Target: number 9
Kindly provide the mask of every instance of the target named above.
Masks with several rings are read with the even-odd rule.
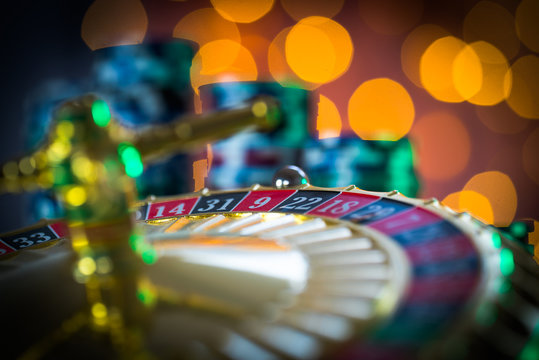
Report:
[[[265,205],[270,201],[271,201],[271,197],[263,197],[254,201],[254,204],[256,205],[249,206],[249,209],[256,209],[261,207]]]

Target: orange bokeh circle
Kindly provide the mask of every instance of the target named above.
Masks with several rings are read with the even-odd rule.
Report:
[[[345,28],[336,22],[328,18],[319,16],[311,16],[300,21],[291,28],[286,38],[285,49],[286,61],[295,74],[305,81],[322,84],[332,81],[343,75],[348,68],[351,62],[353,54],[353,45],[350,36]]]
[[[398,140],[407,134],[413,123],[415,115],[415,111],[413,102],[410,96],[404,87],[396,81],[386,78],[378,78],[367,81],[362,84],[355,90],[350,99],[348,105],[348,117],[351,127],[357,135],[366,140]]]
[[[466,168],[470,157],[471,147],[471,141],[468,131],[460,119],[450,113],[444,112],[433,112],[419,118],[415,123],[410,134],[417,153],[417,169],[421,176],[430,180],[447,180],[457,175]]]

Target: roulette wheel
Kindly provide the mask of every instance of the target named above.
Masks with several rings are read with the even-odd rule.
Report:
[[[160,357],[253,359],[258,358],[417,358],[470,357],[485,353],[510,358],[518,354],[525,345],[539,315],[537,287],[532,286],[537,280],[538,266],[496,232],[465,214],[455,214],[434,200],[423,201],[404,197],[395,192],[385,193],[364,192],[354,187],[327,189],[301,184],[278,188],[254,187],[237,191],[210,192],[150,200],[137,208],[138,224],[159,259],[145,269],[148,289],[138,291],[140,302],[148,302],[154,313],[148,326],[150,347]],[[56,222],[2,238],[3,251],[20,250],[18,256],[0,261],[2,289],[11,289],[11,296],[2,296],[3,307],[15,312],[8,316],[23,319],[25,329],[32,321],[40,324],[39,315],[47,312],[43,306],[83,307],[84,298],[80,284],[70,279],[73,253],[61,223]],[[75,271],[106,273],[107,262],[99,259],[86,270],[79,261]],[[63,328],[69,328],[69,321],[54,318],[70,311],[49,311],[45,318]],[[30,297],[40,292],[45,298],[29,309],[25,306],[39,299]]]
[[[67,202],[67,221],[49,221],[0,237],[0,306],[7,329],[5,355],[9,358],[96,358],[267,359],[401,359],[474,358],[478,356],[531,359],[537,352],[537,326],[539,315],[538,267],[529,256],[494,230],[465,213],[457,214],[436,201],[407,198],[395,191],[382,193],[361,190],[352,185],[344,188],[322,188],[311,185],[302,170],[290,166],[276,173],[271,187],[256,185],[239,190],[213,191],[205,189],[197,193],[168,197],[150,197],[139,203],[128,198],[129,186],[109,158],[105,158],[99,181],[77,183],[76,177],[52,184]],[[142,154],[155,152],[147,139],[136,142]],[[118,149],[126,171],[130,172],[125,142]],[[153,129],[151,135],[165,148],[167,136]],[[268,113],[258,112],[260,101],[249,108],[259,119]],[[70,159],[74,174],[78,176],[74,159]],[[189,131],[206,140],[194,127]],[[81,188],[89,196],[81,201]],[[96,203],[89,197],[95,189]],[[55,166],[65,166],[63,158]]]

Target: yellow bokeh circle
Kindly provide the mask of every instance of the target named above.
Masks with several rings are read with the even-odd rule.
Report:
[[[520,58],[511,66],[511,71],[507,73],[506,80],[511,82],[511,89],[507,99],[508,104],[519,116],[530,119],[539,119],[539,94],[539,57],[535,55],[528,55]]]
[[[201,47],[193,59],[193,64],[191,68],[191,83],[193,88],[197,94],[200,86],[213,83],[235,81],[253,81],[257,79],[258,73],[256,64],[250,52],[240,44],[231,40],[225,39],[210,42]]]
[[[539,1],[535,0],[522,0],[519,5],[516,11],[515,18],[517,33],[523,44],[531,50],[535,52],[539,52],[539,23],[538,19],[539,9]]]
[[[460,191],[447,195],[441,203],[447,206],[458,212],[466,212],[487,224],[492,224],[494,220],[494,216],[491,204],[487,197],[475,191]]]
[[[483,86],[483,68],[479,57],[472,46],[466,45],[455,58],[451,70],[455,89],[462,97],[464,99],[468,100],[477,94]]]
[[[274,0],[251,0],[247,1],[243,0],[210,0],[216,10],[222,17],[230,21],[241,23],[250,23],[259,19],[269,12],[274,4]]]
[[[425,51],[422,56],[420,62],[420,76],[423,87],[436,99],[442,101],[455,103],[464,101],[470,98],[480,90],[482,83],[482,68],[479,58],[473,49],[463,41],[453,36],[447,36],[434,41]]]
[[[65,194],[65,199],[68,204],[72,206],[77,207],[83,205],[87,200],[87,193],[85,189],[81,186],[72,186]]]
[[[285,49],[286,39],[292,27],[287,27],[279,32],[271,42],[268,48],[268,69],[273,79],[283,86],[288,87],[299,87],[304,89],[313,90],[320,86],[322,84],[317,84],[306,81],[302,79],[293,72],[286,60]]]
[[[184,16],[175,26],[173,32],[173,37],[191,40],[197,42],[200,46],[212,41],[223,39],[227,39],[239,42],[241,41],[240,33],[236,24],[221,17],[215,9],[211,8],[200,8]]]
[[[474,191],[486,197],[489,201],[492,207],[494,219],[492,223],[496,226],[504,227],[510,225],[515,215],[517,207],[517,193],[514,185],[509,176],[499,171],[486,171],[473,176],[462,189],[466,191]]]
[[[342,126],[342,122],[340,114],[338,109],[334,102],[325,96],[320,94],[320,98],[318,106],[318,113],[316,125],[318,132],[319,139],[339,137],[341,132]]]
[[[463,24],[463,37],[466,42],[484,41],[490,43],[504,53],[504,57],[511,58],[517,55],[520,45],[515,26],[515,20],[510,11],[500,4],[490,1],[478,1],[465,17]]]
[[[138,44],[142,43],[148,28],[148,18],[144,6],[140,0],[118,0],[114,1],[106,0],[95,0],[89,7],[86,12],[82,21],[81,30],[81,36],[84,41],[91,50],[115,46]]]
[[[484,41],[478,41],[468,45],[472,49],[477,56],[481,64],[482,74],[481,88],[472,96],[467,100],[471,103],[484,106],[490,106],[499,103],[508,96],[512,82],[512,77],[507,60],[501,51],[489,43]]]
[[[348,116],[351,127],[357,135],[366,140],[397,140],[406,135],[409,131],[413,123],[415,115],[415,111],[413,102],[410,96],[404,87],[396,81],[386,78],[377,78],[363,83],[355,90],[350,99],[348,105]]]
[[[303,19],[293,26],[286,38],[285,49],[286,61],[297,76],[306,81],[314,83],[326,83],[334,80],[343,74],[348,68],[352,59],[353,53],[353,45],[350,36],[345,28],[336,22],[328,18],[319,16],[313,16]]]
[[[437,25],[429,24],[424,24],[419,26],[409,33],[402,45],[401,52],[401,65],[404,72],[409,79],[417,86],[422,87],[420,76],[420,61],[421,57],[427,48],[436,40],[450,35],[448,31]]]

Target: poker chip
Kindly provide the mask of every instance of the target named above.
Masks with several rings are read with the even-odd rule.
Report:
[[[227,139],[218,142],[212,145],[214,158],[208,178],[208,187],[216,189],[229,189],[248,186],[254,183],[265,185],[271,185],[271,178],[278,169],[288,164],[298,164],[305,144],[308,138],[309,120],[311,115],[314,95],[303,89],[286,87],[274,82],[227,82],[201,86],[200,94],[204,111],[224,110],[236,107],[257,96],[268,95],[276,98],[280,105],[281,115],[280,124],[275,130],[265,133],[244,132]]]
[[[190,66],[195,53],[195,45],[187,41],[171,41],[161,43],[133,45],[106,48],[95,51],[93,88],[107,101],[120,124],[132,129],[142,129],[149,126],[168,123],[194,111],[193,106],[194,93],[190,84]],[[143,198],[149,195],[168,195],[192,191],[192,156],[188,153],[183,153],[162,160],[156,163],[146,166],[144,173],[136,179],[139,196]]]
[[[263,185],[271,185],[271,176],[278,169],[288,164],[296,164],[305,169],[315,183],[324,187],[337,187],[353,183],[364,189],[376,191],[390,191],[396,188],[408,196],[417,196],[419,183],[414,170],[412,146],[407,138],[403,138],[398,141],[367,141],[354,137],[346,137],[322,139],[313,139],[309,132],[309,120],[312,114],[316,94],[299,89],[284,87],[277,83],[249,82],[231,82],[201,86],[200,92],[204,110],[227,110],[259,95],[270,95],[276,97],[281,104],[283,114],[280,127],[269,133],[242,133],[213,145],[214,159],[208,180],[208,187],[216,189],[231,189],[257,183]]]

